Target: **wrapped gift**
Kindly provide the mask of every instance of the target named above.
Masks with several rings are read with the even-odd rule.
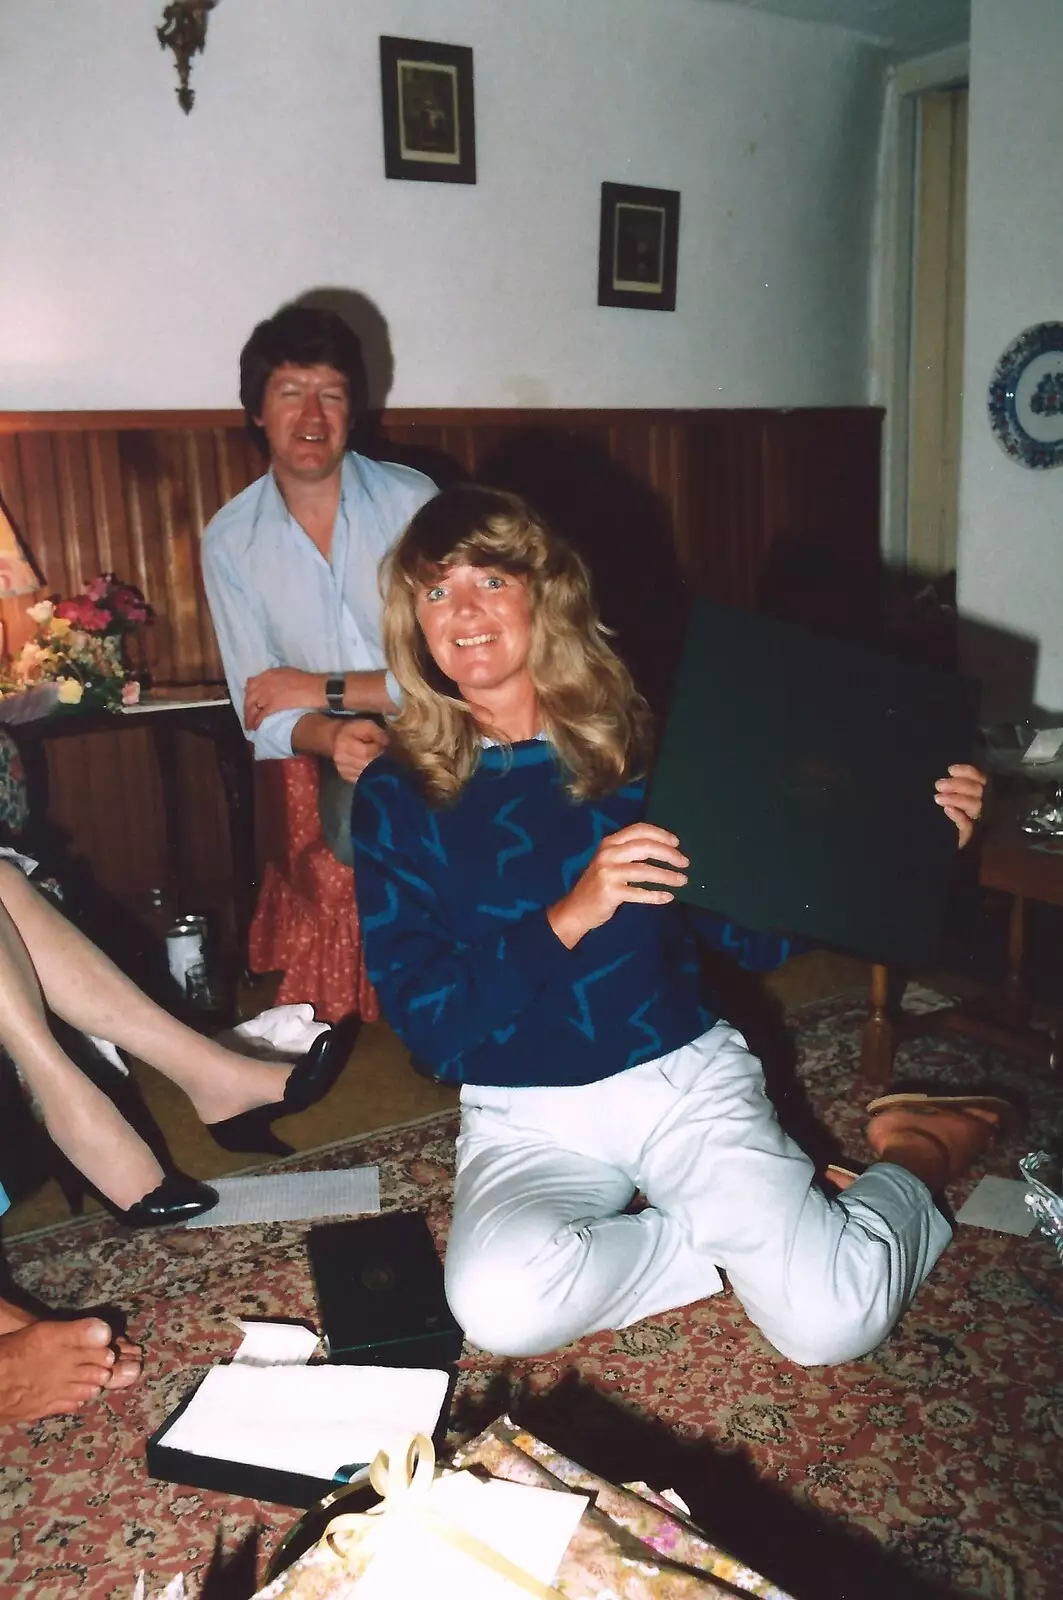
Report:
[[[373,1465],[373,1484],[382,1499],[371,1511],[345,1514],[341,1505],[319,1541],[262,1589],[255,1600],[397,1600],[431,1590],[434,1599],[489,1600],[594,1600],[606,1593],[614,1600],[701,1600],[743,1592],[769,1600],[789,1600],[778,1588],[705,1539],[669,1499],[637,1484],[618,1488],[581,1467],[503,1417],[455,1454],[450,1469],[437,1470],[427,1439],[415,1440],[405,1458],[379,1456]]]

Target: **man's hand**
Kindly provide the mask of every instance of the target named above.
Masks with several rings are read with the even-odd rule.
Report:
[[[307,672],[289,667],[277,667],[262,672],[247,680],[245,689],[244,726],[249,731],[256,730],[265,717],[277,711],[297,709],[324,711],[326,674]]]
[[[338,729],[332,751],[332,758],[340,776],[348,782],[356,782],[367,765],[385,749],[389,742],[389,734],[370,719],[352,718],[338,721]]]
[[[949,777],[937,780],[935,787],[935,799],[955,825],[959,835],[959,848],[963,848],[971,840],[975,824],[981,815],[987,776],[974,766],[959,764],[948,767]]]
[[[547,910],[547,917],[556,935],[568,948],[573,948],[586,933],[609,920],[623,902],[663,906],[674,899],[671,888],[685,885],[688,859],[679,849],[677,836],[653,824],[640,822],[619,830],[601,841],[592,859],[571,891]],[[668,886],[657,889],[639,886],[645,884]]]

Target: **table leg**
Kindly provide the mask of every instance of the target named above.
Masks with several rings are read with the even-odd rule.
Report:
[[[176,754],[174,739],[174,728],[168,719],[156,716],[150,722],[152,739],[161,786],[166,835],[167,869],[167,886],[174,903],[180,913],[187,909],[183,904],[184,888]]]
[[[233,876],[233,896],[236,938],[241,960],[246,971],[249,931],[253,913],[257,881],[254,846],[254,789],[252,764],[247,743],[234,717],[236,736],[215,737],[213,742],[227,806]]]
[[[1025,904],[1023,896],[1015,895],[1012,899],[1008,937],[1007,970],[1004,984],[1003,999],[1004,1012],[1008,1026],[1018,1029],[1026,1028],[1030,1020],[1031,1004],[1024,977],[1024,916]]]
[[[862,1030],[860,1068],[862,1075],[876,1088],[887,1088],[891,1079],[895,1044],[893,1025],[889,1013],[890,979],[889,968],[883,964],[872,964],[870,976],[868,1002],[868,1015]]]

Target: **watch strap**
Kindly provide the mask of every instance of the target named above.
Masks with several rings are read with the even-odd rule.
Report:
[[[331,674],[326,678],[325,691],[326,702],[330,713],[335,714],[340,714],[344,713],[345,677],[341,674]]]

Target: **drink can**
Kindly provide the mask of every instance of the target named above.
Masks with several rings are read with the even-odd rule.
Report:
[[[177,918],[166,933],[167,960],[171,976],[186,995],[196,991],[203,986],[206,968],[206,923],[204,917],[190,915]]]

